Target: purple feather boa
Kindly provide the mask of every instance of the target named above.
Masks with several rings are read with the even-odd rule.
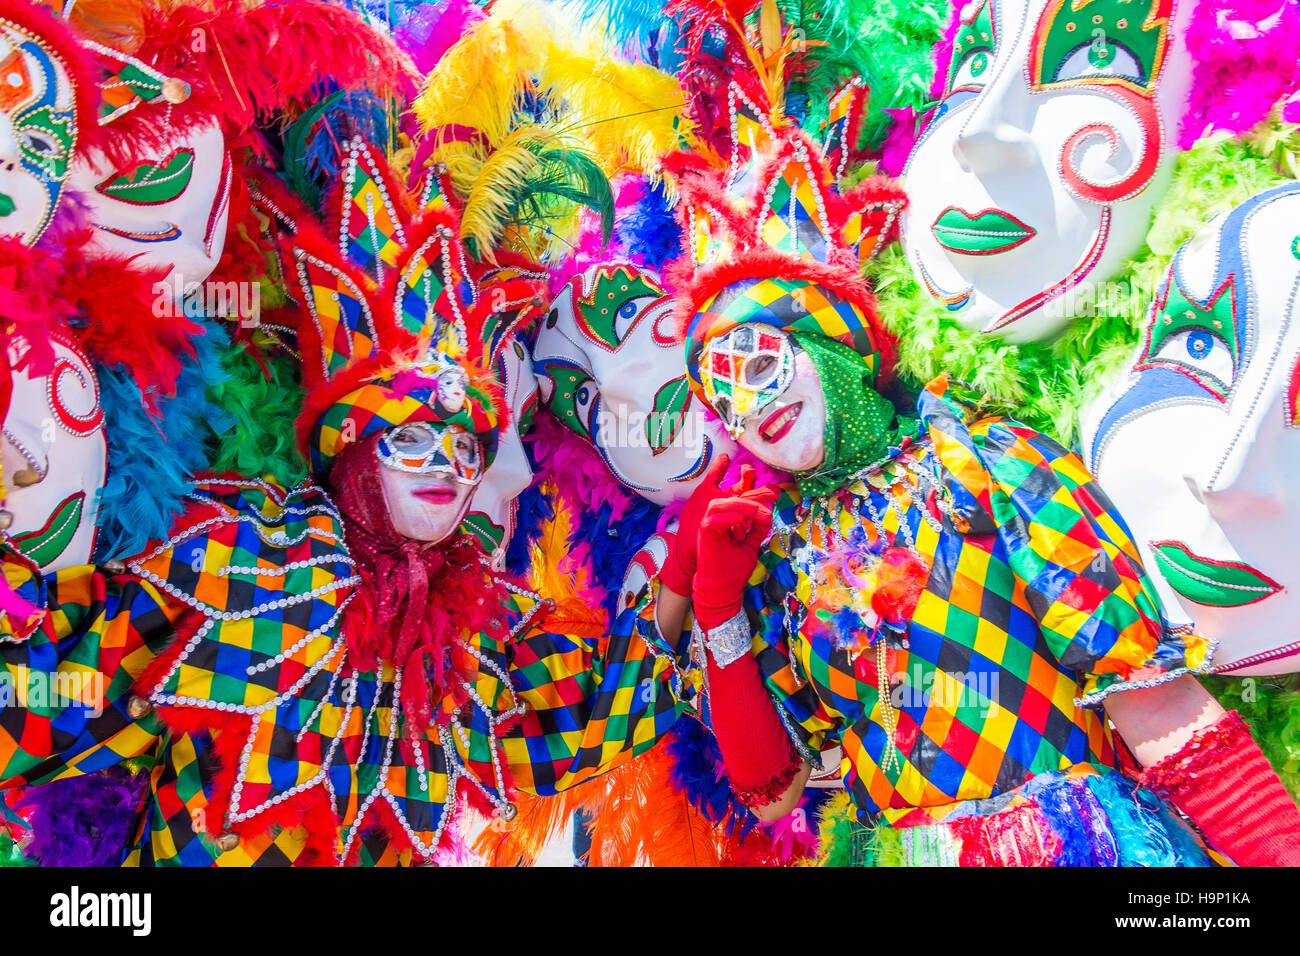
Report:
[[[148,777],[146,773],[132,774],[123,768],[111,768],[102,772],[55,781],[29,789],[15,805],[25,811],[33,835],[24,850],[26,856],[43,866],[74,867],[119,865],[130,840]]]

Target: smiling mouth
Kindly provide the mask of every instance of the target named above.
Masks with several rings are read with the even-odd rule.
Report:
[[[966,255],[992,255],[1011,250],[1032,239],[1037,231],[1010,214],[996,209],[986,209],[974,214],[950,205],[939,215],[930,229],[945,250]]]
[[[792,428],[802,409],[802,402],[797,402],[774,412],[760,425],[758,432],[761,438],[767,443],[775,443],[781,440]]]
[[[1196,554],[1182,542],[1171,540],[1150,542],[1160,570],[1175,591],[1197,604],[1214,607],[1237,607],[1256,603],[1282,590],[1280,584],[1247,564],[1206,558]]]

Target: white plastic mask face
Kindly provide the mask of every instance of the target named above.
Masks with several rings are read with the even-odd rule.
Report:
[[[594,266],[573,277],[555,299],[534,347],[534,361],[543,401],[560,422],[593,444],[615,477],[633,493],[661,505],[686,498],[704,474],[714,454],[735,450],[731,440],[706,428],[702,409],[691,393],[685,373],[683,349],[670,335],[672,304],[654,275],[628,263],[612,262]]]
[[[75,165],[71,181],[90,203],[97,248],[135,258],[143,266],[168,269],[168,283],[188,294],[207,279],[223,252],[229,209],[231,167],[222,132],[216,125],[201,127],[160,149],[146,149],[119,168],[101,155]]]
[[[1161,289],[1142,348],[1128,375],[1111,387],[1085,416],[1085,458],[1129,524],[1172,623],[1193,623],[1199,631],[1221,642],[1214,662],[1220,668],[1243,663],[1241,673],[1274,673],[1300,670],[1300,565],[1294,554],[1300,538],[1300,273],[1300,186],[1290,185],[1263,193],[1216,221],[1179,251]]]
[[[58,337],[54,342],[55,364],[48,376],[33,377],[23,372],[12,373],[13,391],[0,447],[8,496],[6,508],[14,517],[6,535],[10,543],[37,563],[46,572],[90,562],[95,542],[95,514],[106,471],[106,443],[98,383],[92,367],[69,338]],[[21,348],[10,348],[10,365],[21,360]]]
[[[40,36],[28,33],[9,21],[0,18],[0,236],[14,236],[29,246],[41,236],[55,211],[66,179],[76,140],[75,91],[64,63]]]
[[[495,365],[504,385],[505,397],[510,409],[510,424],[499,432],[496,456],[486,472],[482,484],[475,496],[473,509],[465,518],[465,529],[476,536],[492,556],[493,567],[501,567],[515,528],[518,496],[531,484],[533,473],[521,438],[531,430],[538,402],[538,389],[526,347],[510,339],[501,349]]]
[[[918,281],[968,330],[990,332],[1017,342],[1052,338],[1068,325],[1081,286],[1105,282],[1143,246],[1153,205],[1167,186],[1173,146],[1190,84],[1191,64],[1181,39],[1195,0],[1087,0],[1011,0],[971,0],[964,6],[943,102],[915,148],[905,171],[909,203],[902,220],[903,244]]]

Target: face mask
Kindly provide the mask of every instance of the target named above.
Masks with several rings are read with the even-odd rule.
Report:
[[[741,326],[711,341],[705,348],[701,363],[701,380],[706,397],[733,437],[738,438],[743,433],[746,420],[771,405],[790,385],[794,372],[795,356],[788,337],[776,331],[756,326]]]
[[[465,484],[475,486],[481,481],[484,471],[482,450],[479,441],[472,434],[457,426],[446,426],[422,422],[386,429],[377,446],[376,454],[382,464],[397,471],[419,474],[446,474]]]
[[[52,219],[63,190],[76,139],[75,90],[65,64],[41,38],[0,17],[0,236],[13,236],[29,246],[38,240]]]

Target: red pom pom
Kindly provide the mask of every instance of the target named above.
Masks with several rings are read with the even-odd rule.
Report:
[[[877,580],[876,588],[872,595],[872,607],[880,618],[892,624],[904,624],[910,621],[929,576],[929,566],[917,555],[903,547],[890,547],[882,553],[875,572]]]

